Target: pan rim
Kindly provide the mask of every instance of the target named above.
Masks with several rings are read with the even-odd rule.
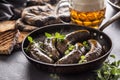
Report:
[[[53,26],[60,26],[65,25],[63,26],[68,25],[78,26],[80,25],[72,24],[67,24],[69,23],[64,24],[60,23],[61,24],[54,24],[41,27],[29,33],[24,39],[22,43],[22,52],[25,56],[26,57],[31,60],[37,63],[49,66],[56,67],[63,67],[76,66],[86,65],[94,62],[101,59],[106,56],[110,54],[110,53],[113,48],[113,44],[110,37],[105,33],[96,29],[89,28],[89,27],[82,26],[80,27],[85,27],[86,29],[90,29],[95,30],[101,33],[106,36],[107,36],[107,37],[110,41],[111,45],[110,49],[103,55],[93,60],[89,61],[85,63],[77,64],[55,64],[47,63],[40,61],[37,60],[31,57],[25,52],[23,47],[24,45],[24,43],[27,37],[31,34],[39,30],[40,29],[41,29]]]

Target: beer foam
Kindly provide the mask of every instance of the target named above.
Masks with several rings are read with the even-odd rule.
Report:
[[[81,11],[88,12],[101,10],[105,8],[105,1],[103,0],[70,0],[71,8],[76,9],[74,10]]]

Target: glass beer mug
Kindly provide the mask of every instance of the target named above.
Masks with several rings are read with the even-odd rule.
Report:
[[[70,0],[68,1],[70,5],[69,7],[71,20],[73,24],[74,23],[75,23],[82,26],[85,26],[93,28],[98,29],[101,23],[105,17],[105,11],[106,9],[105,6],[106,8],[105,4],[105,0]]]

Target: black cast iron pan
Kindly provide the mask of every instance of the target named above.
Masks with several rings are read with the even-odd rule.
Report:
[[[41,38],[40,39],[42,40],[44,37],[44,33],[46,32],[50,33],[61,32],[64,34],[67,34],[74,31],[79,30],[86,29],[90,31],[91,37],[91,38],[95,39],[100,42],[101,45],[105,47],[105,51],[104,55],[96,59],[86,63],[82,64],[60,64],[58,65],[46,63],[39,61],[38,61],[34,59],[29,56],[29,53],[27,53],[24,51],[24,47],[25,48],[28,46],[29,42],[26,37],[25,40],[23,42],[22,49],[24,54],[31,63],[32,63],[40,69],[45,70],[50,72],[59,73],[75,73],[85,71],[87,71],[99,68],[105,60],[109,54],[111,50],[112,46],[112,43],[110,38],[104,33],[100,31],[86,27],[76,25],[72,24],[55,24],[57,25],[53,25],[45,26],[36,30],[29,34],[29,36],[33,37],[33,39]]]
[[[38,61],[34,59],[29,56],[29,53],[25,52],[24,49],[25,48],[28,46],[29,42],[27,38],[27,37],[24,40],[22,44],[22,50],[27,59],[34,65],[41,70],[48,71],[46,72],[61,73],[76,73],[85,71],[89,71],[98,69],[106,59],[110,53],[112,49],[112,42],[108,35],[107,35],[103,32],[101,31],[107,26],[111,23],[113,22],[120,17],[119,15],[120,13],[119,13],[114,16],[106,23],[102,26],[101,26],[99,30],[94,29],[82,26],[80,26],[73,24],[57,24],[45,26],[38,29],[32,32],[27,36],[29,36],[33,37],[33,39],[38,39],[39,37],[41,41],[44,37],[44,33],[46,32],[50,33],[61,32],[65,34],[78,30],[80,30],[84,29],[90,31],[91,38],[95,39],[100,42],[100,43],[105,49],[105,50],[102,56],[98,58],[93,60],[86,63],[80,64],[58,64],[60,65],[46,63],[44,62]]]

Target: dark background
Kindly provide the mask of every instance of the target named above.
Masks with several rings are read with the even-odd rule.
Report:
[[[7,56],[2,56],[1,54],[0,59],[0,80],[94,80],[95,74],[96,73],[90,72],[89,71],[84,73],[71,75],[58,75],[50,73],[49,73],[42,71],[39,70],[31,64],[30,64],[21,51],[22,50],[17,50],[19,51],[14,51],[11,55]],[[120,20],[119,20],[115,22],[105,29],[104,32],[108,35],[109,35],[112,40],[113,44],[113,49],[111,53],[111,54],[115,54],[118,60],[119,58],[120,60]],[[119,11],[113,8],[107,3],[107,8],[106,15],[105,19],[103,23],[107,21],[111,17]]]

